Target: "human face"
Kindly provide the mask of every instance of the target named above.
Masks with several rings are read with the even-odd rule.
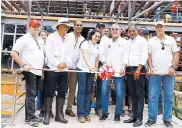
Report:
[[[82,22],[80,21],[76,21],[74,25],[74,32],[79,33],[81,33],[82,29]]]
[[[105,29],[104,31],[104,35],[107,36],[109,36],[109,29]]]
[[[96,28],[98,29],[96,30],[99,30],[103,35],[105,27],[104,26],[100,26]]]
[[[68,31],[70,27],[64,24],[60,24],[58,27],[58,30],[59,34],[64,35],[62,36],[66,35],[66,34]]]
[[[38,36],[38,35],[40,31],[40,25],[35,25],[37,26],[30,26],[29,30],[32,35],[34,36]]]
[[[44,41],[45,42],[47,38],[47,33],[46,32],[42,32],[41,31],[40,36]]]
[[[96,32],[92,37],[92,43],[96,44],[101,38],[101,34],[98,32]]]
[[[131,39],[132,37],[132,39],[136,37],[138,33],[136,28],[134,27],[136,26],[131,26],[128,31],[128,33],[130,37]]]
[[[165,33],[164,30],[164,26],[160,24],[158,24],[158,26],[157,24],[155,28],[157,35],[163,35]]]
[[[117,25],[112,25],[111,29],[111,33],[113,38],[118,38],[120,35],[121,31],[119,26]]]

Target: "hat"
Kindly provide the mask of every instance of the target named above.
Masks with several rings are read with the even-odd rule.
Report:
[[[55,25],[53,27],[54,30],[57,30],[57,26],[61,24],[64,24],[70,27],[72,27],[71,23],[70,25],[68,19],[69,18],[59,18],[58,23]]]
[[[39,25],[40,27],[40,22],[37,20],[30,20],[29,25],[29,27],[33,26],[31,27],[38,26]]]
[[[159,25],[159,24],[164,26],[164,21],[157,21],[155,24],[155,26]]]
[[[149,31],[147,30],[143,30],[142,35],[149,35]]]
[[[101,27],[101,26],[105,27],[105,24],[103,23],[97,23],[96,28]]]

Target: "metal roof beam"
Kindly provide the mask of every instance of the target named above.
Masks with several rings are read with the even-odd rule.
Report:
[[[92,3],[89,13],[89,15],[91,15],[93,10],[94,5],[94,1],[92,1]]]
[[[54,2],[52,0],[51,3],[53,9],[54,15],[56,13],[55,10]]]
[[[77,2],[76,0],[75,7],[75,14],[77,14]]]
[[[67,7],[68,5],[67,10],[68,14],[70,14],[70,5],[69,0],[67,0]]]
[[[135,10],[133,14],[134,15],[137,13],[146,2],[147,1],[142,1],[142,2]]]
[[[15,9],[16,7],[16,9],[19,13],[20,10],[14,1],[9,1],[12,5]]]
[[[121,11],[117,14],[116,19],[118,19],[121,14],[126,10],[128,6],[128,1],[123,8],[121,9],[123,10],[119,10]]]
[[[109,3],[108,1],[108,4],[103,14],[104,17],[105,15],[108,11],[112,2],[111,0]]]
[[[17,3],[19,3],[21,5],[25,12],[27,12],[27,10],[25,6],[21,0],[18,0]],[[25,0],[25,2],[26,2],[26,1]]]
[[[46,3],[45,5],[45,1],[42,1],[44,7],[48,15],[48,9]]]
[[[98,15],[102,7],[103,3],[103,0],[100,4],[98,9],[96,15]]]
[[[41,8],[40,7],[39,2],[38,4],[37,0],[35,2],[35,3],[38,9],[41,14],[41,15],[45,15],[44,14]]]
[[[117,10],[119,5],[121,1],[117,1],[115,6],[112,11],[111,10],[110,16],[112,16],[116,10]]]
[[[2,1],[2,2],[9,10],[14,11],[12,7],[12,5],[11,7],[9,3],[6,2],[8,1]]]
[[[61,15],[63,12],[62,5],[61,1],[59,1],[60,11],[61,9]]]

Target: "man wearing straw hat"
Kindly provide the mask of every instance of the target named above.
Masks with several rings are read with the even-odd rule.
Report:
[[[175,69],[177,68],[178,60],[178,54],[179,48],[178,50],[177,45],[175,39],[172,37],[165,35],[165,30],[164,23],[163,21],[159,21],[155,23],[155,28],[157,35],[149,40],[149,57],[148,59],[150,71],[152,74],[150,77],[149,82],[149,116],[148,120],[145,124],[146,127],[151,126],[156,124],[157,117],[158,111],[158,102],[161,85],[162,82],[162,87],[164,95],[164,109],[163,116],[164,126],[172,128],[173,126],[171,123],[172,118],[173,98],[174,88],[175,76],[174,78]],[[153,75],[153,74],[155,74],[157,75]]]
[[[38,122],[39,122],[43,121],[41,120],[35,116],[35,100],[37,88],[39,88],[39,87],[41,80],[42,71],[40,70],[31,70],[34,68],[40,69],[43,68],[44,58],[43,47],[44,49],[44,42],[39,36],[40,28],[40,24],[38,20],[31,20],[29,23],[29,32],[23,36],[18,39],[17,40],[13,47],[12,52],[11,50],[11,55],[17,64],[18,63],[23,70],[22,75],[23,73],[26,83],[26,90],[25,109],[25,120],[27,123],[28,124],[33,127],[38,127]]]
[[[67,18],[61,18],[57,21],[59,22],[53,27],[56,31],[48,36],[48,37],[46,41],[45,52],[47,57],[48,63],[47,65],[50,69],[55,71],[51,71],[47,72],[47,84],[45,94],[45,112],[43,124],[48,125],[50,121],[50,112],[54,94],[57,86],[58,88],[58,94],[56,98],[56,112],[55,121],[62,123],[68,123],[68,122],[65,118],[64,120],[63,108],[65,100],[65,96],[67,85],[68,77],[68,73],[66,72],[60,72],[60,71],[65,69],[70,66],[71,62],[71,59],[69,51],[69,45],[70,45],[67,38],[66,37],[67,32],[70,26],[69,22]]]

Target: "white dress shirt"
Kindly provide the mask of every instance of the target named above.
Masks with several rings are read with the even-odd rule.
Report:
[[[71,58],[70,54],[71,50],[69,50],[69,48],[71,45],[71,44],[68,40],[66,35],[64,38],[65,39],[62,39],[58,32],[59,31],[55,31],[55,32],[48,36],[47,40],[46,41],[45,51],[48,62],[47,65],[50,69],[57,70],[58,70],[58,67],[57,66],[62,63],[66,63],[68,67],[69,65],[70,67],[71,62]]]
[[[76,63],[77,61],[78,63],[78,60],[80,56],[79,57],[80,51],[80,47],[79,49],[80,44],[84,39],[84,37],[80,35],[78,38],[78,39],[77,41],[73,32],[71,32],[67,34],[67,37],[68,41],[70,44],[69,50],[71,50],[71,56],[70,54],[71,58],[72,61],[71,62],[70,68],[75,68],[77,66]]]
[[[104,46],[102,50],[99,51],[102,51],[99,56],[101,57],[101,62],[106,62],[106,64],[112,66],[116,73],[115,72],[115,77],[120,77],[122,76],[118,73],[122,70],[120,69],[124,69],[123,64],[124,59],[129,56],[126,55],[126,54],[128,47],[128,41],[123,38],[120,37],[120,36],[115,40],[117,41],[113,41],[113,39],[109,39],[109,41],[105,43],[105,48]]]
[[[99,54],[99,48],[97,44],[94,45],[91,41],[85,41],[81,44],[80,53],[80,58],[77,64],[77,67],[83,71],[84,71],[88,72],[89,70],[89,68],[86,63],[84,59],[82,51],[83,49],[86,50],[87,50],[87,55],[90,65],[94,66],[94,67],[96,66],[95,63],[96,58]]]
[[[43,68],[44,60],[44,41],[39,36],[36,40],[30,33],[28,33],[23,36],[17,39],[15,44],[14,45],[12,50],[17,51],[19,54],[20,59],[22,60],[24,64],[27,64],[33,67],[34,68],[41,69]],[[30,72],[36,75],[42,76],[40,75],[42,75],[42,71],[40,70],[30,70]]]
[[[173,53],[177,52],[180,50],[177,47],[177,45],[175,39],[173,37],[166,35],[164,36],[166,37],[162,40],[161,40],[156,36],[150,39],[149,42],[149,54],[151,54],[152,60],[152,64],[154,73],[157,74],[168,74],[169,69],[172,65],[173,61]],[[161,42],[165,43],[164,44],[165,49],[164,50],[160,49],[162,48]]]
[[[144,65],[142,66],[146,65],[148,58],[148,44],[147,40],[139,35],[137,36],[133,39],[129,39],[128,41],[129,45],[129,48],[127,50],[128,62],[126,58],[124,62],[124,63],[128,65],[126,66],[135,66]]]

